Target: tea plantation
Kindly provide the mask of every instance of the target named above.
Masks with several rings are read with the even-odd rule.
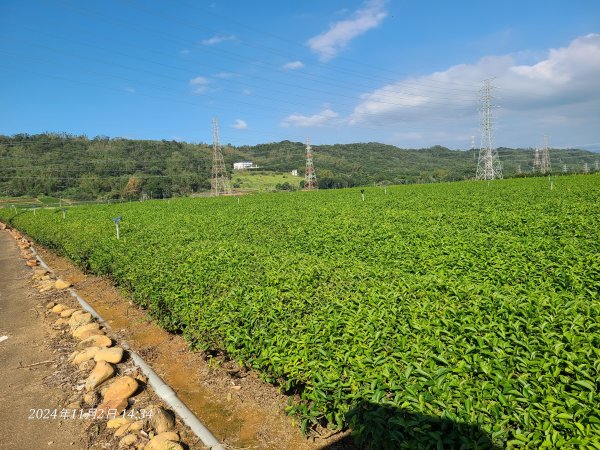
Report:
[[[335,428],[353,427],[359,443],[378,448],[600,448],[600,175],[554,177],[552,191],[546,178],[403,186],[366,189],[364,202],[358,189],[246,196],[194,199],[73,207],[65,215],[58,209],[31,211],[0,210],[0,217],[29,234],[36,242],[57,250],[91,272],[109,275],[168,330],[182,331],[195,348],[226,351],[228,356],[253,369],[291,395],[290,413],[296,415],[306,431],[319,424]],[[116,239],[113,217],[121,216],[120,240]]]

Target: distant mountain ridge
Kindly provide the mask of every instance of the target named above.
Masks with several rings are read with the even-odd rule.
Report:
[[[169,141],[135,140],[119,138],[74,136],[63,134],[46,133],[35,135],[0,136],[0,196],[37,195],[61,195],[72,198],[85,199],[136,197],[144,192],[154,197],[167,197],[192,193],[210,189],[211,145]],[[320,188],[350,187],[384,182],[396,184],[463,180],[473,178],[476,171],[478,150],[452,150],[439,146],[422,149],[402,149],[389,144],[371,143],[313,145],[313,158]],[[235,161],[251,161],[265,170],[288,172],[295,169],[301,176],[304,172],[305,144],[298,142],[283,141],[252,146],[224,146],[222,150],[230,174]],[[551,150],[550,155],[553,172],[583,172],[586,166],[589,172],[598,170],[600,154],[578,149]],[[505,177],[530,175],[534,156],[534,149],[498,148]]]
[[[476,170],[479,150],[451,150],[442,146],[419,149],[403,149],[390,144],[372,143],[363,143],[327,145],[313,145],[313,157],[318,178],[350,179],[356,181],[355,185],[386,181],[396,184],[422,182],[453,181],[474,178]],[[283,171],[293,168],[302,172],[304,167],[304,144],[297,142],[283,141],[281,142],[232,148],[226,157],[235,156],[255,162],[259,166],[274,170]],[[578,149],[551,149],[550,156],[553,172],[561,173],[565,164],[567,173],[582,172],[587,162],[589,171],[593,171],[600,158],[600,154]],[[535,149],[513,149],[501,147],[498,152],[503,164],[503,170],[506,177],[522,176],[532,171]]]

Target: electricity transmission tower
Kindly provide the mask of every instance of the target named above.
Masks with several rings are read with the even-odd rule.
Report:
[[[491,79],[483,80],[483,85],[480,91],[481,133],[481,142],[476,175],[476,179],[481,180],[490,180],[503,178],[502,172],[502,168],[497,151],[494,147],[493,138],[493,131],[492,98],[493,100]]]
[[[317,183],[315,171],[313,163],[312,155],[312,151],[310,143],[310,138],[307,138],[306,143],[306,164],[305,175],[304,190],[317,190]]]
[[[551,171],[551,167],[549,154],[548,141],[548,137],[546,134],[544,137],[544,146],[542,152],[541,164],[540,168],[542,173],[544,174],[552,172]]]
[[[213,148],[212,167],[211,186],[212,194],[215,196],[226,194],[231,194],[231,189],[224,162],[223,156],[220,148],[219,139],[218,121],[216,117],[212,119],[213,129]]]
[[[585,164],[584,162],[584,167],[583,169],[584,173],[587,173],[585,174],[589,173],[589,166],[587,162]]]
[[[568,171],[567,166],[566,164],[563,164],[562,168],[562,172],[565,173],[569,172]]]
[[[536,146],[533,164],[533,172],[540,172],[541,170],[541,166],[540,149],[537,147]]]

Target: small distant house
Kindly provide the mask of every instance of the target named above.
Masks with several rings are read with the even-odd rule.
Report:
[[[298,171],[299,170],[295,169],[291,171],[291,175],[294,176],[298,176]]]
[[[242,161],[240,162],[235,162],[233,165],[233,169],[236,170],[245,170],[254,168],[253,162],[249,161]]]

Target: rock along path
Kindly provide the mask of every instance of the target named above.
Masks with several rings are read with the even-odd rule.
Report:
[[[15,230],[1,231],[6,227],[0,222],[0,361],[5,362],[0,368],[0,449],[77,448],[92,450],[108,449],[167,450],[182,450],[182,436],[190,450],[205,447],[165,406],[147,384],[148,379],[125,353],[123,347],[113,346],[113,340],[91,314],[84,312],[67,289],[72,283],[57,278],[46,269],[39,267],[28,240]],[[14,243],[6,240],[7,236],[14,238]],[[30,284],[40,292],[29,289]]]
[[[30,420],[31,415],[45,416],[44,409],[61,411],[63,393],[48,388],[43,385],[43,380],[55,372],[58,363],[47,362],[56,360],[56,355],[47,343],[51,331],[41,318],[42,312],[30,283],[31,272],[24,263],[14,239],[5,230],[0,232],[0,448],[11,449],[41,449],[46,448],[75,449],[86,448],[82,445],[84,431],[78,421],[50,417]]]

